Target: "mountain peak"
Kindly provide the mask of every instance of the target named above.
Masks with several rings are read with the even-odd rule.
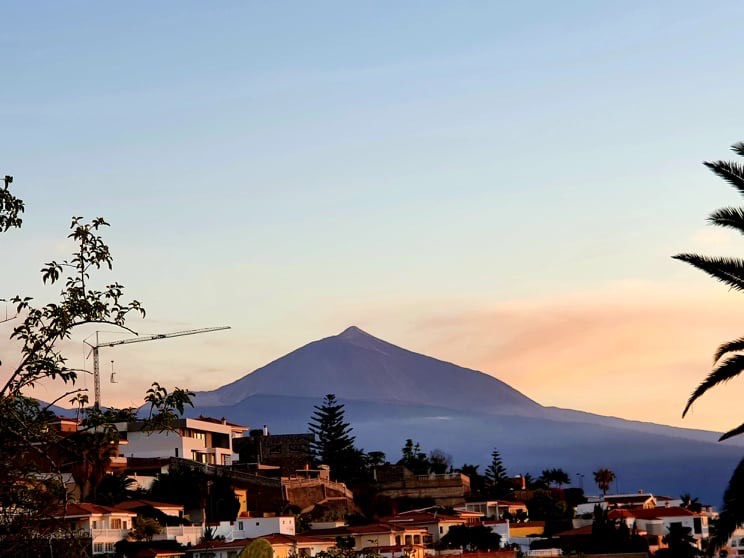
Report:
[[[343,339],[372,338],[372,336],[356,326],[352,325],[336,336]]]

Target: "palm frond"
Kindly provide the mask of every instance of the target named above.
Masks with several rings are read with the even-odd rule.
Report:
[[[730,479],[724,494],[723,501],[723,505],[711,539],[712,548],[717,550],[726,545],[727,542],[738,526],[744,523],[744,458],[737,466]]]
[[[710,257],[693,254],[679,254],[672,257],[690,264],[705,272],[736,290],[744,290],[744,260],[733,258]]]
[[[726,432],[720,436],[719,441],[723,441],[735,436],[739,435],[744,433],[744,423],[737,427]]]
[[[732,145],[731,149],[736,153],[741,156],[744,157],[744,142],[737,142],[736,144]]]
[[[715,211],[708,217],[708,221],[713,224],[720,226],[735,229],[744,235],[744,208],[725,207]]]
[[[744,194],[744,166],[738,163],[729,161],[715,161],[711,162],[707,161],[702,163],[717,175],[725,180],[735,187],[740,193]]]
[[[744,337],[722,344],[716,351],[714,357],[714,365],[725,354],[731,352],[735,352],[744,351]]]
[[[741,373],[744,368],[744,355],[735,355],[722,363],[718,368],[714,369],[696,389],[689,398],[682,415],[684,417],[693,403],[701,396],[711,388],[721,383],[729,380]]]

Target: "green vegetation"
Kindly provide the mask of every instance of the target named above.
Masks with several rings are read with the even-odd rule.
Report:
[[[594,480],[598,487],[602,492],[603,495],[606,495],[611,486],[612,482],[615,482],[616,476],[614,472],[607,468],[601,468],[594,472],[593,471]]]
[[[709,390],[738,376],[744,369],[744,336],[719,346],[714,355],[714,368],[691,394],[681,416],[685,416],[695,401]],[[722,547],[737,527],[744,523],[744,459],[736,467],[724,494],[724,502],[717,525],[711,540],[713,549]],[[673,257],[694,266],[736,291],[744,291],[744,259],[725,257],[710,257],[696,254],[684,253]],[[744,195],[744,165],[734,161],[724,161],[703,162],[712,172],[732,185],[740,194]],[[732,229],[744,235],[744,207],[724,207],[713,212],[708,219],[709,223],[720,227]],[[744,433],[744,422],[723,434],[719,439],[723,440]],[[732,146],[732,150],[738,155],[744,157],[744,143],[740,142]]]
[[[467,551],[485,551],[500,549],[501,537],[499,534],[493,532],[491,528],[481,525],[469,527],[465,525],[457,525],[451,527],[447,533],[441,540],[440,544],[441,548],[461,548]]]
[[[239,558],[273,558],[273,550],[270,543],[266,540],[261,538],[255,540],[245,547],[239,554]]]
[[[491,498],[510,500],[513,496],[513,484],[507,473],[506,469],[503,464],[502,459],[498,450],[494,449],[491,455],[492,460],[485,473],[487,495]]]
[[[334,394],[327,394],[320,406],[315,406],[315,411],[311,418],[308,426],[309,432],[315,436],[312,448],[317,462],[329,466],[334,477],[343,482],[348,482],[358,478],[364,469],[364,453],[354,447],[355,437],[351,435],[352,429],[349,423],[345,419],[344,405],[338,402]]]
[[[82,500],[95,500],[104,477],[103,471],[119,438],[113,423],[119,412],[85,409],[80,430],[72,435],[63,435],[54,425],[56,418],[50,410],[52,404],[66,397],[75,396],[74,401],[82,405],[88,398],[75,386],[79,371],[69,365],[61,347],[81,326],[104,324],[128,331],[126,320],[131,314],[145,316],[145,310],[137,300],[126,301],[123,286],[114,280],[102,281],[98,274],[112,268],[113,258],[100,233],[108,224],[102,217],[87,221],[80,217],[73,217],[68,236],[74,247],[69,259],[47,262],[41,269],[42,283],[61,288],[55,300],[38,306],[30,296],[17,295],[7,299],[17,313],[17,319],[10,322],[9,346],[18,352],[12,356],[10,368],[0,362],[0,375],[6,380],[0,389],[0,454],[4,457],[0,461],[0,555],[22,556],[37,538],[53,533],[63,537],[70,525],[57,519],[71,497],[64,486],[63,469],[71,471]],[[168,429],[183,406],[191,403],[189,391],[177,388],[171,393],[157,385],[157,397],[148,398],[152,410],[144,429]],[[11,177],[6,177],[0,193],[0,232],[11,234],[11,229],[20,228],[25,205],[10,190]],[[67,393],[43,407],[37,400],[26,395],[29,389],[54,381],[69,387]]]

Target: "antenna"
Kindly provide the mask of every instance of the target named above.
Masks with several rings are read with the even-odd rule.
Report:
[[[5,314],[4,318],[0,318],[0,324],[4,323],[11,320],[15,319],[19,315],[17,313],[13,316],[8,317],[8,301],[4,299],[0,299],[0,301],[5,302]]]
[[[92,349],[88,356],[93,355],[94,397],[94,407],[100,411],[101,403],[100,379],[99,356],[99,350],[103,347],[114,347],[120,345],[150,341],[182,336],[192,335],[223,330],[231,329],[230,326],[220,326],[160,334],[148,335],[148,336],[125,339],[101,343],[99,339],[99,331],[95,331],[95,343],[91,343],[86,340],[82,341]],[[111,383],[115,383],[113,367],[113,360],[112,364]]]

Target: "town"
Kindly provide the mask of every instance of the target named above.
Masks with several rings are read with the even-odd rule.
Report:
[[[90,450],[82,463],[59,464],[71,499],[58,514],[49,540],[70,546],[73,538],[90,556],[138,558],[231,558],[248,556],[263,544],[271,553],[266,558],[339,557],[423,558],[427,556],[467,556],[473,558],[542,557],[576,553],[633,556],[694,556],[706,549],[710,525],[718,518],[714,508],[687,494],[674,496],[645,493],[617,494],[612,491],[614,474],[609,468],[594,472],[594,490],[572,487],[570,475],[561,469],[546,469],[538,479],[527,475],[509,475],[496,449],[491,464],[481,475],[475,465],[454,468],[445,454],[425,452],[412,440],[405,441],[400,460],[388,461],[382,452],[355,453],[351,425],[345,421],[343,405],[329,394],[310,421],[307,433],[272,434],[267,426],[254,429],[212,417],[180,418],[167,430],[149,430],[128,411],[128,421],[115,422],[115,433],[90,428],[84,412],[75,418],[56,417],[49,425],[58,433],[58,447],[78,437]],[[727,544],[728,555],[737,555],[737,548],[744,548],[744,531],[737,530]]]

